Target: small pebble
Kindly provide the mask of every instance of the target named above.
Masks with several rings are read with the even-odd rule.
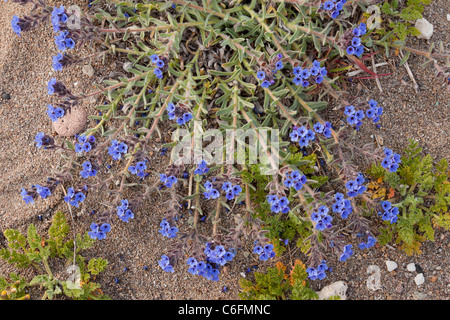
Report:
[[[2,97],[3,100],[8,100],[12,97],[8,94],[9,93],[3,92],[1,97]]]
[[[413,272],[416,271],[416,268],[414,263],[411,263],[407,265],[407,269],[409,272]]]
[[[393,271],[394,270],[398,267],[397,263],[393,261],[386,261],[386,265],[389,272]]]
[[[418,286],[423,284],[425,281],[425,279],[422,273],[419,273],[414,279],[415,282]]]

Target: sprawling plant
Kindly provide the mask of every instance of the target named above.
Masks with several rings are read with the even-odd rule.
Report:
[[[95,92],[77,93],[56,78],[49,79],[48,94],[57,98],[59,102],[46,107],[51,121],[58,121],[88,98],[98,96],[98,114],[89,115],[97,124],[74,138],[60,139],[41,132],[36,135],[36,146],[51,150],[60,150],[68,162],[45,182],[22,189],[21,195],[26,203],[51,196],[57,187],[64,190],[64,200],[72,207],[81,207],[89,194],[111,186],[112,198],[104,200],[105,209],[91,226],[90,238],[105,239],[116,219],[131,223],[139,210],[145,211],[145,199],[159,194],[166,203],[160,226],[161,236],[177,239],[158,262],[163,271],[174,272],[179,261],[192,273],[214,281],[219,279],[220,267],[233,260],[239,249],[245,247],[247,239],[260,260],[268,260],[276,255],[279,240],[263,224],[290,219],[293,235],[299,235],[298,244],[308,256],[306,271],[310,280],[323,279],[328,271],[326,257],[331,251],[344,261],[352,255],[353,249],[335,225],[340,220],[361,239],[360,249],[370,248],[377,241],[366,215],[382,210],[383,203],[367,195],[366,179],[352,161],[357,154],[371,162],[382,163],[384,171],[397,172],[401,156],[371,145],[360,146],[358,131],[361,125],[377,125],[384,111],[372,97],[352,97],[340,88],[345,72],[353,67],[362,69],[372,78],[381,77],[364,64],[383,47],[388,54],[390,47],[425,56],[434,64],[443,80],[448,82],[448,68],[438,66],[437,59],[450,57],[446,52],[424,52],[405,46],[403,42],[372,39],[373,30],[357,17],[372,1],[242,1],[238,0],[168,1],[91,1],[89,12],[73,13],[63,7],[50,8],[41,0],[12,0],[21,4],[32,3],[36,13],[22,18],[14,17],[11,25],[18,35],[35,27],[38,22],[50,20],[55,32],[55,45],[60,52],[53,59],[53,69],[59,71],[93,58],[115,61],[127,61],[122,65],[127,73],[109,77]],[[162,137],[170,131],[175,132],[172,141],[162,145],[162,153],[172,147],[171,160],[166,169],[150,170],[156,135]],[[189,163],[176,156],[183,145],[183,156],[208,148],[208,138],[224,136],[228,139],[212,152],[203,152]],[[330,100],[335,102],[337,112],[347,118],[344,126],[324,120],[319,112],[328,106]],[[98,51],[94,56],[80,57],[68,52],[83,43],[90,43]],[[189,230],[180,231],[176,225],[186,212],[188,216]],[[259,158],[267,160],[262,166],[248,162],[256,150],[260,151]],[[333,190],[326,186],[330,175],[340,186]],[[249,143],[242,131],[257,132]],[[210,233],[201,223],[206,220],[212,225]],[[242,155],[244,161],[234,161]]]

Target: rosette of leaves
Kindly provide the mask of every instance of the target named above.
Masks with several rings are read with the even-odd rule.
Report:
[[[36,228],[33,224],[29,225],[26,236],[22,235],[18,230],[10,229],[4,231],[4,235],[7,240],[7,247],[0,249],[0,258],[12,265],[19,268],[34,268],[39,274],[29,281],[16,274],[10,274],[10,280],[0,277],[0,289],[4,290],[11,285],[10,281],[18,282],[16,298],[21,298],[28,287],[39,286],[45,290],[42,299],[51,299],[60,294],[76,299],[105,299],[109,298],[101,293],[99,284],[90,281],[92,275],[96,275],[105,270],[108,262],[100,258],[94,258],[87,263],[79,251],[91,248],[95,241],[88,236],[87,232],[83,235],[77,234],[74,240],[68,240],[69,226],[63,212],[57,212],[53,218],[52,224],[48,231],[48,237],[44,238],[37,233]],[[69,281],[64,281],[55,277],[50,267],[52,258],[66,260],[66,265],[76,265],[80,271],[80,287],[68,285]]]

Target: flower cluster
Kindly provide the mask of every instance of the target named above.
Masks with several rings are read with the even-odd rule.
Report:
[[[163,219],[160,224],[161,229],[159,231],[164,237],[173,238],[174,238],[177,236],[177,232],[179,231],[177,227],[171,227],[169,223],[166,219]]]
[[[49,188],[37,184],[32,186],[31,193],[38,194],[43,200],[51,195],[51,192]],[[33,197],[30,193],[30,192],[23,188],[21,190],[21,195],[26,204],[33,203],[34,203],[33,198]]]
[[[83,202],[84,201],[86,197],[84,193],[80,191],[76,193],[73,187],[69,187],[67,191],[67,194],[68,195],[64,196],[64,201],[68,203],[72,206],[79,207],[79,204]]]
[[[158,79],[162,79],[163,77],[163,73],[162,69],[164,68],[165,64],[165,63],[158,55],[154,54],[150,56],[151,62],[157,67],[154,69],[154,73],[155,75]]]
[[[220,194],[218,190],[213,188],[213,184],[209,181],[208,181],[204,184],[205,190],[205,191],[203,194],[206,199],[215,199],[219,197],[220,195]]]
[[[172,265],[170,265],[170,261],[168,256],[166,255],[162,255],[161,258],[162,259],[158,261],[159,265],[165,272],[169,272],[173,273],[174,271],[174,269]]]
[[[357,246],[361,249],[368,249],[374,246],[377,240],[374,237],[370,236],[369,235],[366,243],[362,242]]]
[[[349,244],[344,247],[344,250],[340,257],[340,261],[346,261],[353,253],[352,246],[353,245]]]
[[[356,179],[348,181],[345,186],[346,186],[347,190],[347,196],[351,198],[362,194],[366,191],[367,187],[362,184],[366,181],[361,173],[359,173]]]
[[[300,171],[296,170],[289,173],[286,173],[285,176],[284,185],[288,188],[294,187],[295,190],[298,191],[302,189],[304,184],[306,183],[307,179],[305,175],[300,175]]]
[[[347,219],[350,214],[352,213],[353,209],[351,201],[347,199],[344,199],[344,195],[341,193],[336,193],[335,196],[335,203],[333,203],[332,207],[332,211],[335,213],[339,213],[342,219]]]
[[[278,212],[284,213],[288,213],[290,210],[289,206],[288,208],[289,200],[284,196],[279,198],[275,195],[268,195],[266,198],[268,202],[271,206],[271,211],[275,213],[280,213]]]
[[[100,227],[98,224],[94,223],[93,223],[90,225],[91,231],[88,232],[88,235],[92,238],[90,239],[95,239],[102,240],[106,238],[106,234],[111,231],[111,226],[107,223],[103,223]]]
[[[275,256],[276,254],[273,249],[275,249],[274,248],[273,244],[266,244],[264,247],[257,245],[254,246],[253,253],[255,253],[259,255],[259,259],[262,261],[266,261],[270,258],[276,257]]]
[[[381,216],[383,221],[390,221],[391,224],[396,222],[398,219],[399,210],[398,207],[393,207],[390,201],[381,201],[381,206],[384,212],[383,213],[379,212],[378,213],[379,216]]]
[[[315,225],[315,229],[322,231],[328,228],[329,228],[333,227],[331,223],[333,219],[329,214],[328,216],[329,210],[325,205],[323,205],[318,208],[318,210],[311,213],[311,220],[316,223]]]
[[[56,80],[56,78],[52,78],[48,83],[47,88],[48,92],[47,90],[48,95],[52,95],[54,94],[60,98],[66,97],[68,101],[69,100],[76,100],[80,98],[80,97],[73,95],[62,82]]]
[[[308,130],[305,126],[299,127],[295,126],[290,134],[291,141],[294,142],[298,142],[300,147],[305,147],[309,145],[309,142],[314,140],[315,138],[315,134],[313,130],[309,129]]]
[[[383,113],[383,108],[378,106],[378,102],[372,99],[368,102],[369,104],[369,108],[366,112],[366,116],[371,119],[372,119],[373,123],[377,123],[380,119],[380,117]]]
[[[22,196],[23,202],[24,200],[26,204],[34,203],[33,198],[31,195],[29,195],[27,190],[23,188],[22,187],[20,195]]]
[[[234,249],[227,251],[225,249],[222,245],[218,245],[213,249],[212,250],[211,245],[208,241],[205,246],[204,252],[207,258],[206,260],[211,263],[222,266],[226,264],[227,262],[232,261],[235,256],[235,251]]]
[[[332,126],[330,122],[326,121],[325,124],[318,122],[315,125],[314,123],[313,129],[316,133],[323,134],[326,138],[330,138],[332,134]]]
[[[209,170],[210,169],[206,166],[208,165],[206,161],[202,159],[198,164],[198,167],[194,170],[194,174],[199,175],[206,174]]]
[[[325,260],[322,260],[320,264],[315,268],[313,268],[311,267],[306,269],[307,275],[308,273],[308,278],[312,280],[316,280],[317,279],[322,280],[326,277],[326,273],[325,271],[329,270],[329,267],[327,265]]]
[[[136,175],[141,178],[144,178],[149,174],[144,171],[147,169],[146,162],[148,161],[146,158],[145,160],[137,162],[136,164],[128,167],[128,171],[131,173]]]
[[[384,151],[385,157],[381,163],[381,166],[386,169],[387,169],[391,172],[396,172],[399,167],[399,165],[401,162],[401,157],[399,154],[395,153],[390,149],[388,148],[384,148]]]
[[[242,192],[242,190],[241,186],[237,185],[233,185],[229,182],[224,182],[222,186],[222,190],[226,192],[225,196],[227,200],[232,200]]]
[[[44,146],[44,150],[47,146],[53,146],[54,144],[54,139],[50,136],[46,135],[42,132],[38,132],[35,137],[36,147],[40,148]]]
[[[120,206],[117,206],[117,214],[119,218],[123,221],[128,223],[129,221],[129,219],[133,219],[134,218],[134,214],[133,213],[129,208],[129,203],[127,199],[123,199],[125,200],[121,200],[121,202]]]
[[[185,112],[181,109],[183,108],[178,108],[172,103],[168,103],[167,109],[169,118],[169,120],[174,120],[175,118],[178,125],[182,125],[187,123],[191,120],[193,119],[193,115],[189,112]]]
[[[82,165],[83,170],[80,173],[81,177],[86,178],[96,176],[97,172],[97,170],[95,170],[93,166],[89,161],[85,161]]]
[[[347,54],[351,55],[355,55],[359,57],[364,53],[364,45],[362,45],[360,37],[367,33],[367,28],[365,23],[364,23],[360,23],[360,25],[352,30],[354,36],[351,41],[351,45],[347,46],[346,51]]]
[[[371,119],[372,119],[373,123],[377,123],[380,119],[380,117],[383,113],[383,108],[377,106],[377,102],[372,99],[368,102],[369,108],[364,114],[364,110],[355,110],[355,106],[351,105],[345,107],[344,114],[348,116],[347,121],[348,125],[354,125],[357,131],[362,124],[362,121],[366,116]]]
[[[171,188],[178,180],[177,179],[175,176],[168,176],[164,174],[160,174],[160,180],[167,188]]]
[[[261,81],[261,87],[266,88],[267,88],[275,82],[272,78],[274,73],[276,73],[284,67],[283,62],[280,60],[283,58],[282,54],[277,54],[276,58],[277,59],[270,64],[271,66],[275,61],[275,68],[272,72],[272,70],[267,70],[271,73],[269,74],[271,75],[267,76],[265,71],[261,70],[258,71],[256,75],[257,79]]]
[[[299,86],[308,87],[311,83],[307,80],[311,77],[313,77],[316,84],[319,84],[323,82],[324,78],[327,74],[326,68],[320,66],[320,61],[314,60],[312,65],[309,69],[307,68],[303,68],[299,66],[293,68],[293,72],[294,76],[293,81],[295,85]]]
[[[64,111],[63,109],[59,107],[56,108],[51,104],[47,106],[47,114],[53,123],[54,122],[58,120],[58,118],[64,117]]]
[[[90,136],[88,137],[84,135],[79,135],[81,136],[77,136],[78,143],[75,144],[75,152],[80,153],[84,151],[85,152],[89,152],[95,146],[93,145],[95,142],[95,138],[94,136]]]
[[[210,264],[203,261],[198,262],[195,258],[191,257],[187,259],[187,264],[189,265],[188,272],[194,275],[197,275],[202,276],[207,279],[213,281],[218,281],[220,272],[219,269],[215,268]]]
[[[60,31],[60,23],[64,23],[67,21],[68,17],[66,13],[65,14],[65,10],[64,6],[61,5],[59,8],[55,7],[54,8],[51,14],[51,20],[54,32],[57,33]]]
[[[71,38],[69,37],[70,35],[68,30],[63,30],[65,31],[60,31],[55,37],[55,43],[57,46],[58,50],[63,51],[65,51],[67,49],[73,49],[75,46],[75,41]]]
[[[122,155],[127,153],[128,149],[128,147],[126,143],[122,142],[118,143],[120,142],[117,140],[112,140],[111,142],[111,146],[108,147],[108,154],[111,155],[114,160],[120,160],[122,157]]]
[[[321,8],[329,12],[331,17],[334,19],[338,17],[340,13],[343,9],[344,4],[348,1],[347,0],[343,0],[337,1],[338,0],[334,0],[330,1],[327,1],[321,5]]]

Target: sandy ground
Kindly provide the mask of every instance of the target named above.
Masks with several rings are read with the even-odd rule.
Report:
[[[41,233],[48,229],[53,214],[60,209],[69,215],[60,191],[47,200],[37,200],[34,205],[25,206],[20,196],[20,189],[45,180],[60,162],[59,153],[37,149],[33,142],[35,134],[40,131],[53,133],[51,122],[46,113],[46,105],[53,102],[46,89],[48,80],[57,74],[51,69],[51,58],[57,51],[53,41],[53,32],[50,25],[42,25],[35,32],[25,33],[19,38],[11,30],[10,21],[15,13],[19,16],[29,13],[31,8],[1,1],[0,32],[0,93],[7,92],[11,98],[0,103],[0,229],[17,228],[23,232],[31,221],[35,223]],[[117,221],[107,239],[98,243],[85,254],[89,258],[100,256],[110,261],[107,271],[97,278],[104,292],[115,299],[238,299],[238,280],[250,264],[257,262],[253,255],[240,254],[221,276],[220,282],[211,282],[199,277],[190,275],[184,266],[176,268],[177,272],[173,274],[163,273],[156,264],[171,242],[157,233],[166,196],[161,198],[154,196],[136,215],[135,219],[128,224]],[[407,145],[409,137],[420,141],[426,152],[430,152],[434,157],[450,159],[448,133],[450,129],[449,95],[432,77],[434,71],[428,67],[424,69],[419,66],[425,61],[419,57],[412,57],[409,63],[416,80],[421,84],[420,91],[415,94],[405,69],[380,68],[379,72],[394,72],[392,76],[380,79],[384,92],[380,94],[374,82],[367,80],[356,84],[349,90],[352,94],[375,99],[383,105],[385,112],[379,129],[363,126],[361,132],[366,138],[376,134],[382,137],[385,145],[399,152]],[[449,239],[448,234],[438,232],[435,242],[428,242],[424,247],[424,254],[418,257],[409,257],[395,248],[377,248],[367,253],[358,253],[344,264],[329,259],[334,272],[322,282],[313,282],[312,286],[317,290],[334,281],[343,280],[348,282],[349,288],[347,295],[349,299],[448,299],[450,290],[449,267]],[[92,79],[81,72],[81,66],[72,67],[59,73],[57,77],[76,93],[93,91],[93,83],[106,67],[93,63],[96,73]],[[440,40],[449,45],[445,0],[440,0],[433,3],[425,12],[425,17],[435,24],[435,34],[430,41]],[[85,232],[96,218],[87,214],[93,209],[100,210],[101,194],[91,194],[82,209],[74,210],[76,232]],[[382,289],[376,292],[369,291],[365,285],[367,277],[366,270],[370,264],[378,265],[382,273]],[[424,268],[426,283],[418,288],[404,266],[413,261]],[[167,163],[168,158],[155,153],[151,163],[152,169],[156,172]],[[385,260],[395,260],[399,266],[395,274],[386,271]],[[0,274],[5,275],[11,271],[18,272],[0,260]],[[93,107],[98,101],[88,101],[83,105],[90,114],[95,114]],[[76,49],[82,56],[90,53],[90,47]],[[31,278],[35,272],[31,270],[21,270],[21,274]],[[287,254],[281,259],[287,263],[291,258],[304,258]],[[64,270],[56,270],[57,275],[63,279],[68,276]],[[426,41],[422,40],[413,44],[425,49]],[[260,264],[260,270],[272,265],[274,261]],[[62,1],[49,1],[49,5],[59,5]],[[85,2],[73,1],[85,9]],[[336,119],[342,116],[330,112],[330,116]],[[154,147],[159,148],[162,142],[155,140]],[[186,220],[182,220],[179,228],[183,230]],[[221,292],[226,285],[227,293]]]

